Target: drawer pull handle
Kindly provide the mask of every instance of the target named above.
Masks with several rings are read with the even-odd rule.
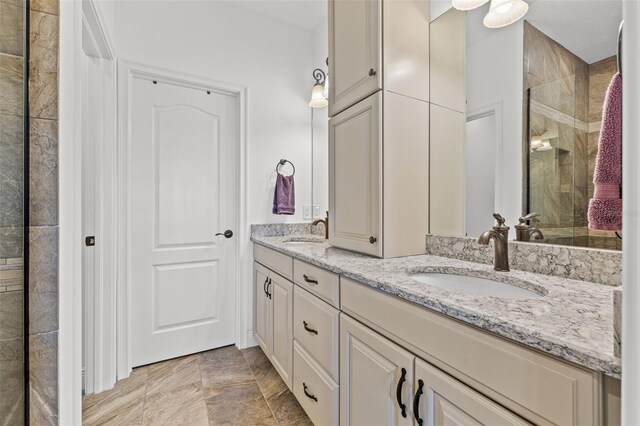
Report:
[[[263,290],[266,296],[268,297],[267,287],[266,289],[266,287],[269,280],[268,276],[265,280],[264,284],[263,285]]]
[[[318,335],[318,331],[309,327],[307,322],[303,320],[303,323],[304,329],[310,333],[317,335]]]
[[[308,398],[313,400],[316,402],[318,402],[318,398],[314,395],[308,392],[306,383],[303,382],[303,390],[305,394]]]
[[[372,235],[369,239],[370,244],[372,244],[376,243],[377,239],[378,238],[373,237]]]
[[[317,285],[318,283],[317,279],[311,278],[305,274],[303,274],[303,278],[305,281],[305,282]]]
[[[406,405],[402,402],[402,391],[403,385],[406,380],[406,374],[407,372],[405,368],[401,368],[401,376],[397,385],[396,395],[398,404],[401,410],[401,414],[403,418],[407,417],[406,409]]]
[[[269,290],[270,285],[271,287],[272,281],[270,277],[268,280],[267,288],[266,286],[267,291],[267,295],[270,300],[272,297],[272,295],[270,291]]]
[[[424,383],[422,379],[419,379],[418,384],[418,388],[414,399],[413,406],[414,418],[415,418],[418,425],[418,426],[422,426],[424,421],[419,415],[419,406],[420,398],[423,393],[423,389]]]
[[[376,71],[372,68],[371,68],[368,73],[370,77],[371,76],[375,76],[376,75]]]

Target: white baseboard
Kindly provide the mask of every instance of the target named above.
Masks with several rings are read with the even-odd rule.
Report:
[[[244,349],[252,347],[258,346],[259,344],[257,340],[253,331],[252,330],[247,333],[247,341],[246,339],[247,344],[246,347],[238,348],[240,349]]]

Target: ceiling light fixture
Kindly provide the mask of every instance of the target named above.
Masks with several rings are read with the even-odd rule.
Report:
[[[488,28],[499,28],[507,26],[514,23],[523,17],[527,13],[529,6],[524,0],[491,0],[490,9],[483,21],[484,25]]]
[[[452,0],[452,5],[455,9],[463,11],[473,10],[487,3],[490,0]]]

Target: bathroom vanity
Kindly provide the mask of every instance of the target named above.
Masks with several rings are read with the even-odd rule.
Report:
[[[427,255],[387,260],[376,259],[331,247],[318,237],[254,237],[254,284],[256,292],[256,339],[315,425],[406,424],[447,424],[448,420],[466,424],[618,425],[620,361],[613,353],[612,287],[524,272],[494,273],[490,266]],[[441,276],[489,280],[519,289],[515,295],[501,292],[491,295],[478,295],[441,288],[424,281]]]

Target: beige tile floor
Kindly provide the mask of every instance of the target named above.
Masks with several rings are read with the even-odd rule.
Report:
[[[112,390],[97,394],[86,396],[83,401],[83,425],[209,425],[232,424],[257,425],[308,425],[312,424],[301,407],[259,347],[239,351],[234,345],[206,352],[166,361],[134,369],[130,377],[118,382]]]

